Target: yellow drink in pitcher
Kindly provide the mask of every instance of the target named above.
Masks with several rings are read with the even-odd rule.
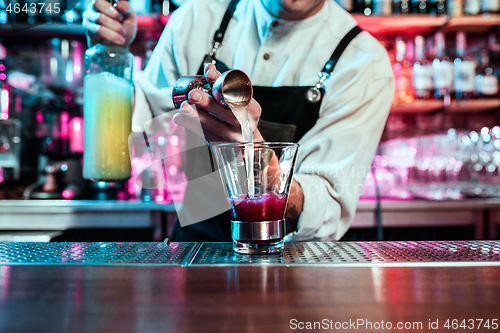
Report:
[[[84,178],[96,181],[106,181],[111,182],[129,179],[131,175],[131,167],[128,146],[128,138],[131,132],[131,127],[134,87],[130,81],[107,72],[87,75],[84,80],[84,153],[83,174]]]

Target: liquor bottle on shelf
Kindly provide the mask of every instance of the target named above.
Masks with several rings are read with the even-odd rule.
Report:
[[[481,0],[465,0],[464,13],[466,15],[476,15],[480,13],[481,7]]]
[[[413,51],[413,41],[409,40],[406,44],[401,37],[396,37],[396,58],[393,66],[395,81],[395,92],[393,102],[398,103],[412,103],[415,99],[415,93],[413,88],[412,79]]]
[[[479,63],[477,67],[475,80],[476,96],[480,98],[494,98],[498,97],[499,88],[498,85],[498,79],[495,75],[495,66],[490,60],[487,49],[482,49],[480,55],[478,59]]]
[[[500,1],[498,0],[481,0],[480,7],[481,5],[481,11],[484,13],[488,12],[489,13],[498,13],[500,10]]]
[[[415,92],[415,99],[428,99],[432,96],[433,86],[433,74],[432,63],[427,60],[425,53],[425,40],[423,36],[419,35],[415,37],[415,61],[413,65],[413,85]]]
[[[447,0],[447,12],[450,17],[455,17],[462,16],[464,13],[464,1],[466,0]]]
[[[378,16],[391,16],[392,14],[392,0],[373,0],[373,15]]]
[[[445,15],[447,11],[446,0],[430,0],[429,3],[429,14],[434,15],[440,16]]]
[[[495,33],[491,33],[488,38],[488,48],[490,61],[494,63],[499,63],[500,61],[500,45],[497,40],[497,37]]]
[[[429,14],[430,10],[430,4],[428,0],[411,0],[411,13],[414,14]]]
[[[354,0],[353,3],[353,12],[358,13],[362,13],[366,16],[368,16],[372,15],[373,9],[373,4],[372,0]]]
[[[482,0],[481,3],[481,11],[484,13],[498,13],[500,10],[500,1],[498,0]]]
[[[444,34],[440,32],[435,34],[435,57],[433,61],[433,82],[435,93],[435,97],[439,99],[444,99],[446,103],[449,103],[453,86],[453,66],[445,52],[445,41]]]
[[[455,94],[455,98],[460,99],[468,99],[474,96],[476,64],[472,56],[467,53],[466,42],[466,35],[463,31],[456,34],[456,54],[457,56],[454,61],[453,70],[453,83]]]
[[[410,14],[411,10],[410,0],[393,0],[393,14],[396,15],[403,15]]]

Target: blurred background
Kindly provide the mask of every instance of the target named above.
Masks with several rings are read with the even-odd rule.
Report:
[[[374,35],[386,48],[391,58],[396,84],[392,109],[370,172],[367,177],[354,223],[342,240],[404,240],[497,239],[500,223],[500,98],[498,82],[500,75],[500,0],[388,0],[338,0],[340,5],[353,14],[360,27]],[[182,202],[184,191],[183,161],[177,153],[184,142],[184,132],[172,123],[168,136],[159,132],[149,140],[152,151],[134,151],[132,156],[132,173],[143,170],[149,153],[162,157],[175,155],[177,159],[168,161],[168,167],[151,168],[141,174],[141,183],[136,183],[133,176],[129,182],[117,184],[85,181],[82,177],[83,128],[83,63],[86,41],[81,23],[83,9],[89,1],[64,1],[62,17],[44,12],[31,16],[10,10],[8,6],[29,4],[30,0],[0,1],[0,240],[30,241],[158,241],[170,235],[175,217],[175,204]],[[139,17],[138,36],[130,49],[134,56],[134,70],[144,69],[170,14],[178,7],[169,0],[130,0]],[[167,187],[167,179],[178,185]],[[9,23],[15,23],[17,30],[13,31]]]

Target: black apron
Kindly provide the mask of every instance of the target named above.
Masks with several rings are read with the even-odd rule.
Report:
[[[355,37],[363,30],[356,26],[348,32],[336,47],[330,59],[320,72],[320,78],[317,85],[313,87],[306,86],[278,87],[269,87],[253,86],[253,98],[260,104],[262,111],[258,126],[259,130],[266,142],[298,142],[315,124],[319,116],[319,112],[324,91],[321,84],[333,71],[341,55],[351,41]],[[180,242],[192,241],[197,242],[209,241],[214,242],[224,242],[231,241],[231,232],[230,213],[229,211],[212,218],[182,228],[176,220],[172,241]],[[224,16],[220,27],[214,35],[214,44],[210,53],[206,55],[200,67],[198,75],[203,75],[204,64],[211,62],[215,64],[217,69],[222,73],[230,69],[226,65],[215,59],[215,53],[222,42],[227,27],[239,0],[232,0]],[[187,156],[187,166],[196,166],[195,156]],[[296,230],[296,220],[295,223],[287,223],[287,233]],[[190,191],[189,181],[185,192]]]

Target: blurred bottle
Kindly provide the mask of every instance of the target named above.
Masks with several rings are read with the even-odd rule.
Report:
[[[429,14],[434,15],[440,16],[445,15],[447,11],[446,0],[430,0],[429,3]]]
[[[497,36],[496,33],[491,33],[488,38],[488,48],[490,61],[494,63],[499,63],[500,61],[500,45],[497,40]]]
[[[466,15],[476,15],[480,13],[481,5],[481,0],[465,0],[464,13]]]
[[[452,91],[453,87],[453,66],[449,58],[446,54],[445,43],[445,39],[443,33],[439,32],[435,34],[435,57],[433,61],[433,83],[435,91],[435,97],[439,99],[443,99],[449,104],[450,95]]]
[[[411,13],[414,14],[429,14],[430,10],[430,4],[428,0],[411,0]]]
[[[396,15],[405,15],[410,14],[411,9],[410,2],[409,0],[393,0],[393,14]]]
[[[414,59],[413,41],[409,39],[406,44],[401,37],[396,37],[396,58],[393,66],[395,81],[395,86],[394,103],[410,103],[414,101],[415,97],[415,93],[413,89],[412,76],[413,57]]]
[[[487,49],[483,49],[478,59],[479,63],[477,67],[475,81],[476,93],[477,97],[482,98],[493,98],[498,97],[498,79],[495,75],[495,66],[490,60]]]
[[[392,0],[373,0],[373,15],[380,16],[391,16],[392,14]]]
[[[433,76],[432,66],[432,62],[427,59],[425,53],[425,39],[420,35],[415,38],[415,61],[413,65],[413,85],[415,92],[415,97],[418,99],[428,99],[432,96],[433,84],[432,80]]]
[[[454,17],[462,16],[464,13],[464,0],[447,0],[447,11],[449,16]]]
[[[484,14],[484,12],[493,13],[498,13],[500,10],[500,0],[481,0],[481,4],[480,2],[481,8],[481,10]]]
[[[370,16],[372,13],[372,4],[371,0],[353,0],[353,10],[351,10],[355,13],[361,13],[367,16]]]
[[[466,35],[463,31],[456,34],[456,54],[457,56],[454,61],[453,70],[454,76],[453,83],[455,94],[455,98],[460,99],[468,99],[473,97],[475,86],[475,79],[476,65],[472,56],[467,52]]]
[[[128,180],[131,175],[131,164],[129,155],[128,138],[131,132],[131,123],[134,88],[132,81],[133,61],[133,55],[125,48],[105,41],[88,49],[85,54],[85,62],[86,74],[84,80],[84,178],[100,182],[114,182]]]

